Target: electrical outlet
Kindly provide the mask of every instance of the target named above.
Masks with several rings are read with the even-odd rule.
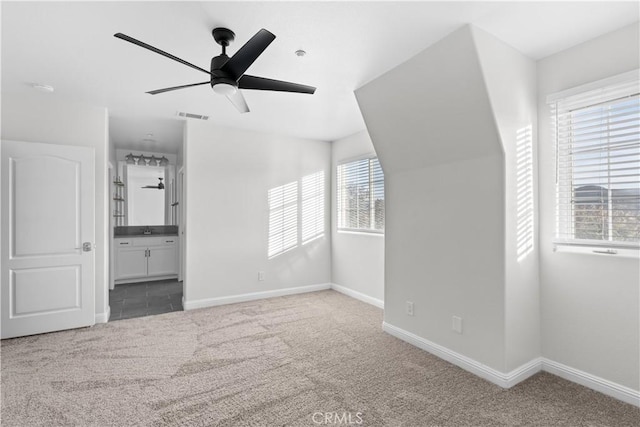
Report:
[[[406,311],[407,315],[412,316],[414,315],[414,303],[409,301],[407,301],[406,304]]]
[[[258,281],[264,281],[265,279],[265,275],[264,271],[259,271],[258,274]]]
[[[462,334],[462,318],[457,316],[453,316],[452,319],[452,330],[460,334]]]

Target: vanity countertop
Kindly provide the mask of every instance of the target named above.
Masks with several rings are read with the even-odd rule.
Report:
[[[169,225],[165,226],[120,226],[114,228],[114,238],[124,238],[147,237],[157,237],[178,236],[179,229],[177,225]],[[144,234],[144,230],[150,230],[152,234]]]
[[[178,233],[155,233],[151,234],[140,234],[122,235],[114,236],[115,239],[124,239],[137,238],[158,237],[167,237],[171,236],[178,237]]]

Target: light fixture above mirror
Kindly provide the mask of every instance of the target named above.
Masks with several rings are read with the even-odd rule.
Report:
[[[160,159],[154,155],[150,156],[144,156],[143,154],[135,155],[130,153],[124,157],[127,164],[130,164],[144,166],[166,166],[169,164],[169,160],[163,155]]]

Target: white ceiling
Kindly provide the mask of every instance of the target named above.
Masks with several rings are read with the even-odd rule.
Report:
[[[111,136],[117,147],[144,150],[176,152],[174,139],[181,139],[182,122],[174,118],[177,111],[208,115],[213,123],[228,126],[332,141],[365,128],[353,93],[355,89],[409,58],[463,25],[471,23],[496,36],[536,60],[639,20],[639,2],[301,2],[70,2],[66,3],[2,2],[2,93],[25,93],[33,90],[29,84],[36,82],[55,86],[55,92],[41,95],[108,107],[111,118]],[[262,27],[270,30],[278,37],[248,70],[249,74],[313,85],[318,88],[315,95],[254,91],[243,91],[252,112],[240,115],[225,98],[218,96],[206,85],[153,96],[144,93],[150,90],[207,80],[207,75],[113,37],[116,32],[124,33],[207,69],[211,58],[221,53],[210,32],[217,26],[226,26],[236,32],[236,40],[229,49],[230,56]],[[141,146],[148,133],[153,133],[158,145]],[[309,53],[301,59],[293,53],[302,48]]]

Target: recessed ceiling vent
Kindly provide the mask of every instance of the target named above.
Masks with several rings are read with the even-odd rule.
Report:
[[[178,117],[201,120],[208,120],[209,116],[202,115],[178,111],[177,114]]]

